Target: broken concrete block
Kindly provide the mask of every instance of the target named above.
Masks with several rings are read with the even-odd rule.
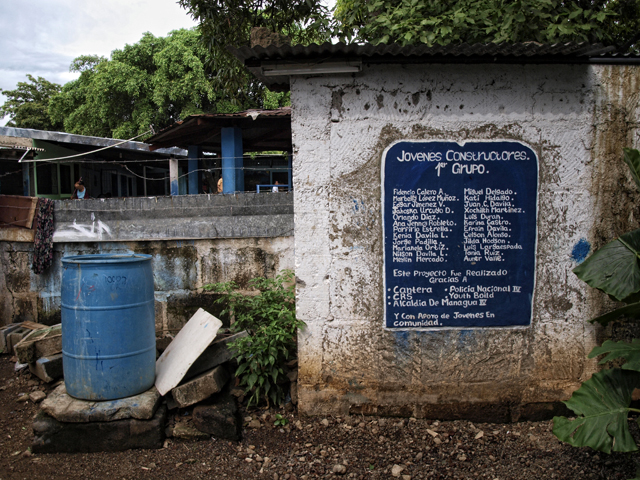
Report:
[[[33,331],[29,328],[23,327],[19,327],[7,335],[6,339],[7,353],[11,353],[15,354],[15,346],[25,337]]]
[[[175,425],[173,429],[173,437],[185,440],[194,440],[207,439],[210,437],[207,433],[199,431],[191,422],[180,422]]]
[[[41,330],[35,330],[23,338],[14,348],[19,361],[22,363],[33,363],[39,358],[61,353],[62,349],[62,330],[60,324]]]
[[[165,402],[167,407],[169,411],[179,408],[179,406],[175,401],[172,396],[171,392],[170,392],[163,398],[165,398]]]
[[[198,376],[191,380],[176,387],[171,391],[174,401],[182,408],[192,405],[201,401],[222,390],[228,378],[228,373],[223,366],[219,366],[214,369]]]
[[[140,420],[148,420],[152,418],[160,402],[160,396],[155,386],[143,393],[133,396],[115,400],[105,401],[92,401],[76,399],[67,394],[65,385],[61,383],[42,403],[41,408],[48,415],[61,422],[73,423],[108,422],[132,418]]]
[[[47,395],[43,391],[37,390],[35,391],[30,393],[29,395],[29,399],[34,403],[38,403],[42,401],[46,398]]]
[[[244,331],[225,338],[214,340],[209,347],[207,347],[189,369],[184,378],[188,380],[204,372],[212,369],[228,361],[232,358],[232,351],[228,348],[228,344],[240,338],[248,336],[248,332]]]
[[[0,327],[0,352],[5,353],[9,353],[9,350],[7,346],[7,336],[14,331],[21,327],[21,324],[13,323]]]
[[[83,452],[122,451],[135,448],[156,449],[162,448],[165,435],[166,407],[160,406],[151,420],[140,420],[132,418],[107,422],[76,423],[60,422],[40,410],[34,419],[33,428],[35,436],[32,448],[32,453],[70,453]]]
[[[156,377],[155,384],[160,394],[164,395],[179,384],[191,366],[205,349],[211,344],[222,324],[220,320],[200,308],[180,331],[156,362]]]
[[[63,355],[62,353],[52,356],[39,358],[34,362],[29,364],[29,368],[31,373],[45,382],[49,383],[63,377]]]
[[[193,411],[193,422],[196,428],[201,431],[212,435],[216,438],[232,440],[236,441],[241,440],[241,420],[239,416],[235,398],[228,393],[219,396],[213,403],[209,404],[196,406]]]

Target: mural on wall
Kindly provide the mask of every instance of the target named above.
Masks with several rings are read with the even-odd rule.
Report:
[[[533,299],[537,229],[538,158],[534,151],[524,143],[515,141],[477,141],[464,143],[436,141],[399,141],[387,148],[383,155],[382,203],[383,207],[385,316],[384,327],[392,329],[527,326],[531,322]]]

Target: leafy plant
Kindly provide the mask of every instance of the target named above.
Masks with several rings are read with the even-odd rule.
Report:
[[[238,339],[229,345],[238,363],[236,375],[240,380],[240,386],[245,386],[245,395],[249,396],[249,405],[256,404],[262,399],[279,405],[284,399],[285,393],[281,385],[285,380],[284,364],[292,357],[296,355],[296,342],[297,330],[305,324],[295,318],[295,293],[293,284],[294,276],[292,270],[284,270],[273,279],[265,278],[256,278],[249,281],[250,293],[240,291],[238,285],[234,282],[217,283],[205,285],[204,289],[221,295],[215,302],[224,305],[221,315],[228,315],[233,321],[231,328],[237,332],[244,330],[249,331],[249,336]]]
[[[559,439],[574,446],[587,446],[606,453],[635,451],[639,450],[629,430],[628,419],[629,413],[640,413],[638,409],[630,408],[634,388],[640,387],[640,339],[634,339],[631,343],[608,341],[591,351],[589,359],[606,353],[598,364],[603,365],[612,360],[625,360],[621,367],[604,370],[595,374],[581,386],[565,404],[579,416],[574,419],[555,416],[553,432]],[[612,298],[627,304],[591,320],[605,325],[621,317],[632,320],[640,319],[640,228],[623,235],[603,247],[573,270],[576,275],[591,286],[608,294]],[[640,190],[640,151],[631,149],[624,149],[624,160],[630,169],[635,182]]]
[[[8,116],[9,120],[6,126],[47,130],[61,130],[62,122],[54,122],[49,118],[48,107],[50,99],[61,91],[61,86],[55,83],[50,82],[41,77],[35,78],[27,73],[28,82],[18,82],[15,90],[0,90],[0,94],[5,95],[7,99],[4,104],[0,106],[0,118]]]
[[[522,42],[533,41],[544,43],[589,41],[620,45],[625,51],[638,41],[638,27],[640,23],[640,3],[633,1],[586,1],[580,0],[569,2],[554,0],[459,0],[454,2],[407,0],[337,0],[334,14],[339,23],[339,29],[342,36],[373,43],[387,43],[441,45],[452,43]]]
[[[289,420],[285,417],[280,414],[276,414],[276,418],[274,422],[274,426],[286,426],[289,422]]]

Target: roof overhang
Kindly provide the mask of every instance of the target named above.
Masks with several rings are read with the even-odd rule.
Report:
[[[184,121],[175,123],[148,139],[152,150],[165,147],[174,146],[185,148],[192,146],[201,147],[203,151],[221,154],[221,128],[237,127],[242,129],[243,152],[278,151],[291,151],[292,147],[290,106],[275,110],[250,110],[233,114],[205,114],[188,116]]]
[[[599,44],[575,43],[542,44],[535,42],[514,44],[500,43],[476,44],[455,44],[430,46],[423,44],[402,46],[398,44],[357,44],[331,43],[304,45],[292,45],[261,47],[228,47],[229,51],[241,61],[261,82],[274,91],[285,91],[289,89],[290,75],[358,74],[363,65],[382,64],[502,63],[509,64],[589,63],[592,58],[610,54],[615,51],[615,47]]]

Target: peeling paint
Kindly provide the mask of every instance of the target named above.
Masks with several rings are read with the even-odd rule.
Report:
[[[637,226],[639,198],[620,158],[622,146],[639,146],[640,136],[637,119],[640,75],[638,67],[570,65],[441,65],[436,71],[424,65],[371,66],[355,78],[297,78],[292,84],[296,233],[295,244],[297,288],[297,313],[308,326],[299,339],[300,412],[308,414],[383,413],[431,418],[436,413],[456,417],[468,412],[492,411],[494,420],[525,418],[535,410],[549,413],[598,368],[595,361],[585,358],[601,333],[585,320],[604,310],[607,299],[578,280],[571,270],[590,250]],[[401,140],[517,140],[532,146],[540,160],[538,243],[532,326],[518,329],[470,329],[404,334],[382,331],[382,237],[380,211],[380,163],[383,150],[393,142]],[[336,92],[340,92],[340,122],[330,122],[332,107],[337,113]],[[358,400],[354,398],[354,371],[357,371]]]

